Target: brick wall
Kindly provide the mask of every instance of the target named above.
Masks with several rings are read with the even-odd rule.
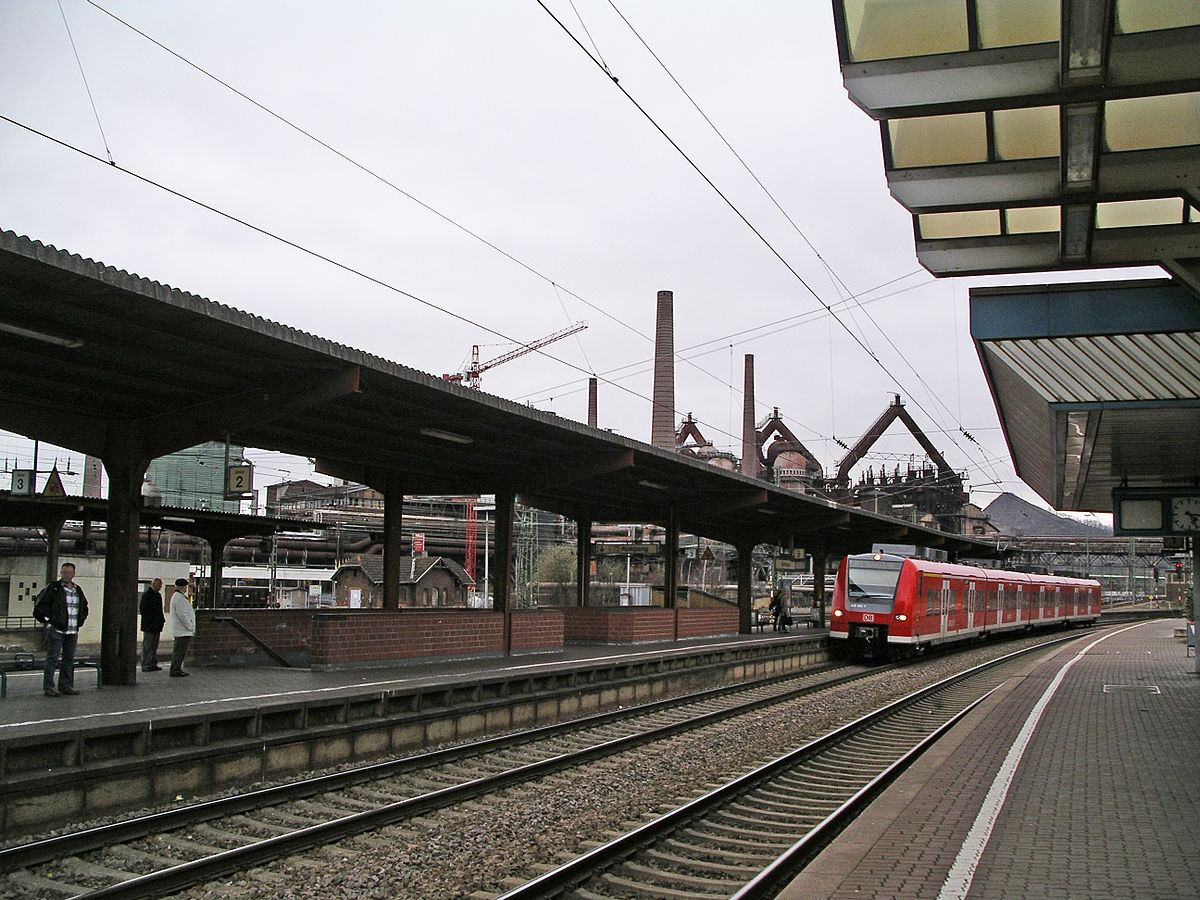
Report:
[[[562,610],[558,609],[515,610],[512,616],[512,648],[513,652],[536,650],[561,650],[564,644],[565,622]]]
[[[737,608],[723,607],[700,609],[677,609],[679,622],[678,633],[679,638],[738,633],[739,617]]]
[[[259,609],[255,608],[215,609],[196,609],[196,634],[189,647],[188,659],[195,665],[246,662],[257,655],[264,656],[254,643],[228,623],[213,621],[213,617],[233,617],[270,647],[296,665],[305,665],[310,647],[311,627],[313,611],[304,609]],[[158,656],[169,658],[171,650],[171,640],[163,640]]]
[[[562,610],[565,620],[565,641],[570,642],[593,643],[627,643],[674,639],[676,635],[676,616],[678,616],[678,637],[683,638],[709,635],[734,634],[738,632],[738,613],[737,608],[668,610],[656,607],[569,607]]]
[[[312,668],[324,669],[431,656],[473,656],[498,653],[503,651],[503,621],[501,616],[491,611],[461,610],[347,610],[318,614],[314,619],[312,645]]]

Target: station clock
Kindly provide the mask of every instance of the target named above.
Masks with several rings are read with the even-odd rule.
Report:
[[[1171,530],[1176,533],[1200,533],[1200,496],[1188,496],[1186,497],[1173,497],[1170,504]]]

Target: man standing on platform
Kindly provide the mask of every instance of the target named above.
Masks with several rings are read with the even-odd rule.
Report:
[[[170,602],[170,622],[174,641],[172,657],[169,674],[170,677],[185,677],[189,674],[183,671],[182,667],[188,646],[195,632],[195,614],[187,594],[188,581],[184,578],[178,578],[175,582],[174,592]]]
[[[73,583],[77,567],[69,561],[61,565],[60,579],[46,586],[36,597],[33,614],[36,620],[46,625],[47,656],[44,665],[43,687],[46,696],[74,695],[80,692],[73,687],[73,675],[78,634],[88,614],[87,600],[81,587]],[[57,689],[54,680],[55,667],[59,667]]]
[[[157,658],[157,651],[161,634],[165,624],[165,617],[161,592],[162,579],[155,577],[141,596],[139,607],[143,637],[141,651],[141,671],[146,672],[161,671]]]

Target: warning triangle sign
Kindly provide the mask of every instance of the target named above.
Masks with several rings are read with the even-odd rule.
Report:
[[[51,471],[45,486],[42,492],[42,496],[49,497],[65,497],[66,493],[60,476],[55,466]]]

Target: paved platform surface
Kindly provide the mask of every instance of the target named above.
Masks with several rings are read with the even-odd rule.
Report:
[[[1200,898],[1200,679],[1174,631],[1183,620],[1162,619],[1137,625],[1092,631],[1063,649],[1032,659],[1025,672],[1004,685],[880,797],[781,896],[787,900],[849,900],[1039,898]]]
[[[219,708],[254,708],[304,699],[305,695],[335,697],[409,688],[475,679],[498,674],[525,674],[633,658],[695,653],[707,648],[731,646],[748,643],[783,642],[822,636],[826,633],[796,628],[782,636],[771,632],[623,645],[572,645],[559,652],[458,659],[418,659],[388,667],[316,672],[307,669],[274,667],[192,667],[188,678],[169,678],[160,653],[161,672],[137,673],[137,685],[97,687],[96,669],[77,668],[74,683],[81,693],[75,696],[47,697],[42,692],[42,669],[9,672],[7,697],[0,700],[0,739],[60,731],[67,725],[81,729],[143,719],[163,720],[175,716],[189,716]]]

